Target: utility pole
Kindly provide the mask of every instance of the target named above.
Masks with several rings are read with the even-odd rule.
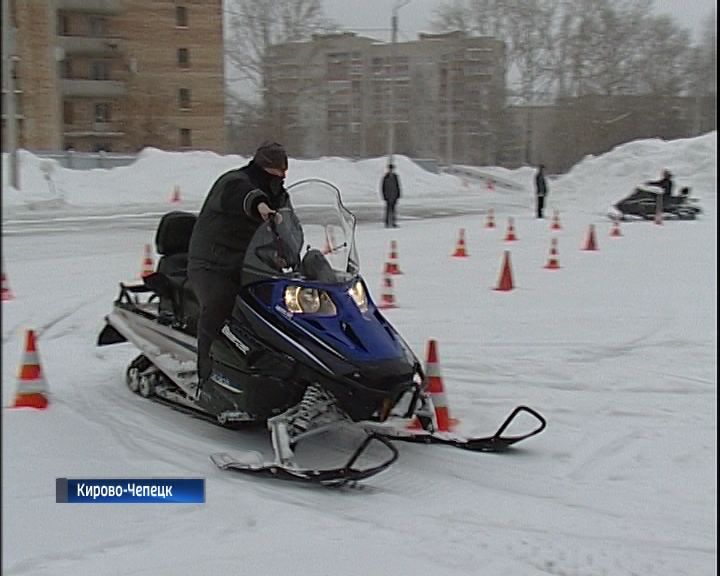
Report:
[[[5,95],[5,149],[8,154],[9,160],[8,165],[10,185],[17,189],[20,188],[17,157],[17,132],[14,79],[15,39],[15,30],[11,22],[11,14],[9,8],[9,0],[2,0],[2,33],[3,71],[3,84]]]
[[[453,103],[454,94],[452,82],[452,56],[448,57],[446,76],[446,158],[446,162],[448,171],[452,168],[453,158]]]
[[[389,70],[390,74],[389,108],[388,106],[389,115],[388,138],[388,165],[392,164],[395,144],[395,94],[396,58],[396,49],[398,25],[398,10],[412,0],[399,0],[394,6],[392,11],[391,26],[391,58]]]

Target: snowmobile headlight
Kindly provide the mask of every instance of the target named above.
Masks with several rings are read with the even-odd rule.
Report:
[[[302,313],[315,314],[323,316],[333,316],[337,314],[337,310],[330,296],[324,291],[313,288],[298,286],[287,286],[284,292],[284,300],[286,308],[293,313],[300,314]]]
[[[350,295],[360,310],[362,312],[366,312],[368,308],[368,302],[366,293],[362,282],[358,280],[349,290]]]

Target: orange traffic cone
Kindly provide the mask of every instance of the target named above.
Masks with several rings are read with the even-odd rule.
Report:
[[[383,276],[383,286],[381,294],[381,301],[377,308],[384,309],[388,309],[397,308],[397,306],[393,292],[393,285],[391,275],[384,273]]]
[[[560,267],[558,259],[558,255],[557,244],[558,243],[557,238],[552,238],[549,258],[547,263],[545,266],[546,269],[559,269]]]
[[[585,246],[584,246],[583,250],[590,251],[594,251],[598,250],[595,234],[595,228],[593,224],[590,224],[587,237]]]
[[[493,191],[494,189],[494,183],[492,179],[493,178],[488,178],[487,181],[487,190],[489,191]]]
[[[5,273],[1,272],[1,297],[2,301],[14,300],[14,296],[8,284]]]
[[[171,198],[171,203],[179,203],[181,200],[180,193],[180,189],[179,185],[175,185],[173,191]]]
[[[514,224],[514,220],[511,216],[509,219],[508,217],[508,226],[505,241],[516,241],[517,237],[515,233]]]
[[[432,339],[428,341],[425,371],[425,375],[427,382],[426,390],[429,395],[434,407],[437,424],[436,430],[442,432],[450,432],[457,425],[458,421],[450,417],[448,404],[440,371],[437,352],[437,342]]]
[[[551,226],[551,230],[560,230],[561,228],[559,217],[559,210],[554,210],[554,213]]]
[[[27,330],[26,335],[25,346],[21,365],[19,371],[16,396],[13,407],[26,407],[40,409],[44,409],[48,407],[47,388],[42,372],[36,347],[36,338],[33,330]]]
[[[154,265],[151,246],[150,244],[145,244],[145,248],[144,257],[142,263],[141,274],[139,275],[143,278],[153,273],[154,271]]]
[[[465,245],[465,229],[461,228],[459,231],[459,237],[457,242],[455,252],[451,255],[454,257],[467,257],[468,255]]]
[[[610,232],[610,236],[613,237],[618,237],[622,236],[622,235],[619,224],[619,218],[618,220],[617,218],[613,220],[613,224]]]
[[[397,247],[397,243],[394,239],[391,242],[389,258],[385,266],[385,273],[388,274],[394,274],[392,275],[402,274],[399,268],[398,262]]]
[[[510,252],[506,250],[504,253],[503,263],[501,273],[497,287],[493,289],[499,291],[509,291],[514,288],[512,271],[510,261]]]
[[[494,210],[491,208],[489,208],[488,211],[486,223],[486,228],[495,228],[494,214]]]

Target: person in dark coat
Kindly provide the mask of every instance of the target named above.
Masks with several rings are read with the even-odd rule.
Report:
[[[548,188],[544,173],[545,167],[543,164],[539,164],[535,177],[535,192],[536,196],[537,218],[545,218],[543,213],[545,202],[545,198],[548,193]]]
[[[188,280],[200,303],[197,333],[197,348],[198,392],[211,373],[210,348],[213,341],[219,334],[226,319],[230,316],[241,285],[242,266],[246,250],[257,228],[279,209],[289,205],[289,197],[284,187],[284,180],[288,165],[287,153],[281,144],[266,141],[257,150],[253,158],[246,166],[223,173],[213,184],[205,200],[193,229],[188,252]]]
[[[388,164],[387,171],[382,180],[382,195],[385,202],[385,227],[397,227],[396,216],[396,205],[401,195],[399,179],[397,175],[394,171],[394,164]]]
[[[662,178],[658,180],[645,182],[646,185],[650,185],[660,187],[663,191],[662,199],[663,205],[669,205],[672,198],[672,193],[674,184],[672,178],[672,173],[666,169],[662,173]]]

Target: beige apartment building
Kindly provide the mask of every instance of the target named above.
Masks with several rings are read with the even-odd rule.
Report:
[[[72,148],[79,151],[135,152],[147,146],[168,150],[198,149],[224,152],[224,92],[222,0],[10,0],[10,15],[15,55],[14,76],[18,147],[36,151],[54,151]],[[6,121],[3,105],[3,127]]]
[[[348,32],[338,34],[314,35],[311,41],[276,45],[269,51],[265,72],[265,104],[276,125],[275,129],[295,155],[314,157],[328,155],[351,157],[381,156],[389,152],[415,157],[438,158],[448,163],[495,164],[505,99],[505,48],[502,42],[490,37],[472,37],[460,32],[419,35],[418,40],[392,44]]]

